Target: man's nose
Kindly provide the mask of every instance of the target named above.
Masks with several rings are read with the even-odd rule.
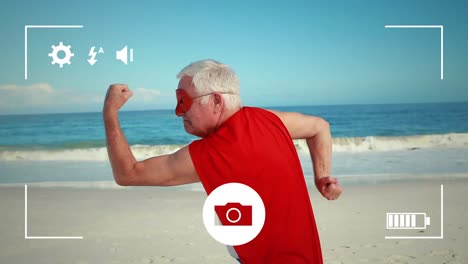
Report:
[[[181,116],[185,115],[185,113],[179,105],[177,105],[175,109],[175,112],[176,116],[180,117]]]

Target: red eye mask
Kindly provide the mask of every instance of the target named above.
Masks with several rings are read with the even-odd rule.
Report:
[[[176,107],[175,112],[177,116],[181,116],[190,110],[191,105],[192,107],[193,99],[213,94],[213,93],[226,94],[232,94],[234,93],[224,92],[213,92],[206,94],[198,96],[192,97],[184,90],[180,89],[176,89],[176,93],[177,103]]]
[[[175,111],[175,112],[177,116],[181,116],[187,112],[190,108],[191,107],[193,102],[192,99],[200,97],[205,96],[205,95],[194,97],[190,97],[188,93],[184,90],[180,89],[177,89],[176,92],[177,101],[177,105]]]

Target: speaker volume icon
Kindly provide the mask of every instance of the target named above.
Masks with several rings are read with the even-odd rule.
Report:
[[[133,49],[129,49],[129,53],[128,55],[128,50],[126,45],[125,47],[118,51],[116,51],[116,58],[117,60],[121,60],[123,63],[127,65],[127,62],[129,58],[130,62],[133,62]]]

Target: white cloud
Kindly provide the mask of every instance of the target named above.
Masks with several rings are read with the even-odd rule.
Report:
[[[97,103],[103,103],[105,98],[105,96],[101,95],[97,95],[91,98],[91,100],[92,102]]]
[[[105,90],[93,91],[86,91],[74,89],[56,89],[47,83],[37,83],[29,85],[18,85],[12,84],[0,85],[0,114],[25,113],[48,112],[64,112],[87,111],[101,111],[105,96]],[[151,109],[156,108],[160,103],[161,92],[155,89],[141,88],[133,89],[134,95],[127,104],[131,108],[141,109],[142,106]]]
[[[38,83],[27,86],[21,86],[12,84],[2,85],[0,87],[0,105],[1,109],[10,108],[19,108],[26,105],[31,106],[35,106],[48,104],[53,96],[54,90],[50,84],[44,83]]]
[[[160,95],[161,94],[159,90],[143,88],[137,88],[134,92],[134,96],[133,101],[139,102],[140,101],[147,103],[155,102]]]
[[[0,88],[0,92],[15,93],[29,93],[42,92],[49,93],[53,92],[53,89],[49,84],[45,83],[38,83],[28,86],[20,86],[11,84],[7,85],[1,85]]]

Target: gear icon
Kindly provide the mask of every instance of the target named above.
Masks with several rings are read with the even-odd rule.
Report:
[[[51,63],[54,64],[58,63],[61,69],[62,67],[63,69],[63,64],[71,64],[70,60],[73,55],[74,57],[74,55],[71,51],[71,46],[69,45],[67,46],[63,45],[63,42],[60,42],[58,46],[56,46],[52,45],[51,48],[53,49],[51,53],[50,53],[47,55],[53,58],[51,59],[53,59]],[[61,51],[65,53],[65,55],[63,58],[59,58],[57,54]]]

